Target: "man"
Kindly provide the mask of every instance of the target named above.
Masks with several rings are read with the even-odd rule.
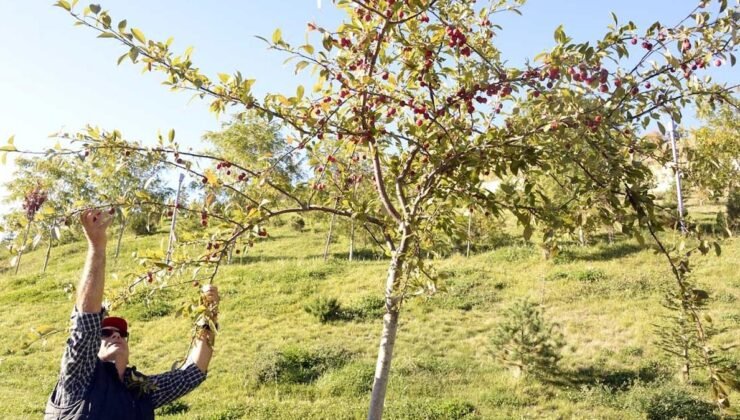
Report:
[[[112,216],[98,210],[85,210],[81,216],[81,224],[88,241],[88,252],[83,274],[79,283],[76,303],[71,316],[71,331],[62,360],[60,376],[46,406],[45,419],[154,419],[154,409],[187,394],[205,380],[208,365],[212,355],[212,346],[215,332],[206,327],[200,328],[187,361],[180,369],[148,377],[138,373],[134,367],[129,367],[128,324],[123,318],[105,317],[102,307],[104,284],[106,237],[106,228],[111,224]],[[216,286],[208,286],[203,289],[204,301],[212,308],[217,309],[219,298]]]

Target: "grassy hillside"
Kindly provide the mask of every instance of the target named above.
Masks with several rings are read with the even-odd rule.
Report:
[[[615,419],[644,418],[652,400],[669,404],[683,395],[707,398],[705,374],[697,367],[694,383],[685,387],[676,378],[676,363],[654,345],[656,325],[667,312],[660,304],[665,290],[674,286],[663,257],[625,237],[615,243],[569,248],[554,260],[544,261],[536,247],[513,245],[468,257],[456,256],[434,262],[439,271],[449,275],[444,294],[408,302],[403,309],[386,405],[386,418],[596,418]],[[194,393],[160,411],[162,418],[248,419],[329,419],[364,418],[381,324],[371,311],[372,298],[381,296],[387,262],[372,259],[349,262],[344,254],[346,242],[332,244],[333,258],[327,263],[321,259],[324,238],[323,225],[310,225],[300,234],[285,226],[271,230],[272,238],[255,246],[245,258],[223,268],[217,279],[223,297],[220,335],[208,380]],[[55,380],[66,333],[62,332],[22,350],[20,345],[29,331],[46,325],[64,329],[72,306],[67,287],[77,283],[84,259],[84,243],[73,243],[54,248],[48,273],[40,274],[44,249],[24,255],[20,274],[0,273],[0,390],[3,418],[39,418]],[[546,319],[558,323],[567,343],[556,380],[516,379],[492,356],[490,338],[505,309],[521,297],[544,305]],[[115,312],[131,319],[131,359],[140,371],[152,373],[165,370],[186,353],[189,342],[189,321],[173,316],[176,305],[196,290],[188,286],[170,291],[148,306],[142,299]],[[715,338],[716,343],[729,343],[740,335],[740,240],[731,239],[724,242],[722,257],[708,256],[696,259],[695,278],[711,295],[709,313],[717,325],[728,330]],[[323,324],[302,308],[316,297],[333,297],[366,317]],[[259,380],[274,372],[279,353],[303,362],[318,377],[307,383],[263,383]],[[112,276],[135,267],[130,254],[139,247],[161,246],[165,234],[142,238],[126,237],[119,261],[108,260],[109,285],[123,284]],[[729,355],[740,361],[740,350],[734,349]],[[732,393],[731,400],[740,404],[740,394]],[[689,403],[692,409],[703,408],[699,402]]]

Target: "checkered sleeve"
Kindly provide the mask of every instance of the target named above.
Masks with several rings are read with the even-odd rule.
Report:
[[[190,363],[181,368],[160,374],[148,377],[156,387],[152,394],[152,400],[155,409],[179,398],[193,390],[205,380],[207,375],[203,372],[193,363],[189,362]]]
[[[94,370],[101,341],[100,330],[103,317],[103,311],[96,313],[90,313],[78,312],[76,307],[72,310],[70,333],[61,362],[61,368],[56,390],[54,404],[64,406],[79,400],[83,397],[86,389],[89,384]]]

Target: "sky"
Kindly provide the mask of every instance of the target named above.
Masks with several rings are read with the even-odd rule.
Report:
[[[125,137],[153,144],[157,133],[175,129],[180,144],[197,148],[204,132],[218,129],[222,122],[209,112],[207,102],[190,98],[190,94],[171,92],[161,84],[163,76],[157,73],[141,74],[139,66],[125,63],[117,67],[116,60],[125,50],[112,39],[98,39],[91,30],[74,26],[72,17],[48,0],[0,0],[0,145],[13,134],[17,148],[28,150],[45,150],[57,142],[48,135],[63,130],[74,132],[91,123],[106,129],[119,129]],[[344,15],[330,0],[223,0],[210,2],[165,0],[101,0],[100,5],[111,13],[114,22],[126,18],[129,26],[141,29],[148,38],[162,40],[174,36],[173,51],[180,51],[194,45],[193,61],[203,72],[215,78],[217,72],[231,73],[238,70],[247,78],[257,79],[254,90],[258,97],[267,92],[293,93],[298,83],[306,83],[293,76],[293,64],[283,65],[285,55],[269,50],[255,35],[269,37],[279,27],[285,39],[293,44],[305,40],[307,22],[312,21],[329,28],[336,27]],[[601,39],[612,19],[610,13],[615,11],[621,22],[632,20],[643,30],[656,20],[673,25],[693,9],[698,0],[531,0],[522,7],[522,17],[512,13],[498,14],[495,22],[504,27],[494,41],[509,64],[517,65],[554,45],[553,30],[562,23],[567,34],[577,41]],[[0,185],[12,179],[13,165],[0,166]],[[725,80],[738,80],[735,75],[719,77]],[[9,208],[0,203],[0,215]],[[0,186],[0,200],[6,191]]]

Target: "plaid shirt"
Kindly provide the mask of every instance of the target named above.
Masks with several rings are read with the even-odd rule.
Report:
[[[62,360],[60,374],[56,388],[56,398],[54,404],[61,406],[66,406],[83,398],[91,381],[101,343],[101,324],[104,316],[102,311],[98,313],[83,313],[74,308],[71,317],[71,331]],[[164,405],[190,392],[206,379],[206,375],[193,363],[189,361],[184,367],[156,375],[146,377],[153,389],[151,395],[154,408]],[[131,385],[131,377],[136,368],[127,368],[124,374],[124,382],[127,386]]]

